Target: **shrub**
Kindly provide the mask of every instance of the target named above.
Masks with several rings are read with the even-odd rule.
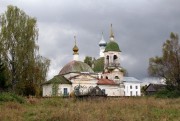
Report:
[[[4,92],[0,93],[0,101],[4,102],[15,101],[13,102],[24,103],[25,101],[25,99],[21,96],[20,96],[13,93]]]
[[[176,89],[174,90],[162,89],[164,90],[159,91],[156,95],[155,93],[155,97],[160,98],[176,98],[180,97],[180,91]]]

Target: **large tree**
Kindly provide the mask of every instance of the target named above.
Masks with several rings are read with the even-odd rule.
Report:
[[[162,50],[162,56],[160,57],[157,56],[149,59],[149,69],[148,67],[149,73],[150,75],[155,76],[161,77],[165,79],[168,86],[171,87],[180,89],[180,50],[179,39],[177,34],[171,33],[170,35],[170,39],[166,41],[163,45]]]
[[[39,89],[39,84],[44,81],[45,81],[46,75],[49,65],[49,60],[40,56],[38,50],[39,52],[39,48],[37,44],[38,34],[38,30],[36,22],[36,19],[26,15],[26,13],[15,6],[8,6],[7,11],[3,14],[1,15],[0,19],[1,23],[0,40],[0,55],[7,68],[6,72],[8,72],[9,80],[11,80],[12,88],[13,90],[18,92],[19,93],[26,95],[32,94],[33,95],[37,93]]]
[[[5,74],[5,68],[4,64],[1,60],[1,57],[0,59],[0,90],[2,90],[6,89],[7,85]]]

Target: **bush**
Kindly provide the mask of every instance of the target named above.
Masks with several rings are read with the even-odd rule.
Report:
[[[4,102],[15,101],[13,102],[24,103],[25,101],[25,99],[21,96],[20,96],[13,93],[4,92],[0,93],[0,101]]]
[[[176,98],[180,97],[180,91],[176,89],[174,90],[162,89],[164,90],[159,91],[156,95],[155,93],[155,97],[160,98]]]

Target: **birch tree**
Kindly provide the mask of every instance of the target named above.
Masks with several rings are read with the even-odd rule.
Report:
[[[45,77],[48,70],[49,64],[49,60],[45,58],[41,59],[38,58],[42,56],[40,56],[39,53],[39,48],[37,44],[38,34],[38,30],[36,22],[37,22],[35,18],[28,16],[26,13],[15,6],[9,6],[8,5],[7,10],[4,14],[2,14],[0,18],[1,22],[0,41],[1,48],[0,49],[0,54],[3,61],[7,67],[8,77],[9,75],[9,80],[11,80],[12,90],[17,92],[18,93],[26,95],[30,95],[28,94],[34,95],[36,94],[39,86],[38,86],[41,82],[45,81]],[[37,73],[37,67],[39,71]],[[41,74],[41,78],[39,78],[40,76]]]

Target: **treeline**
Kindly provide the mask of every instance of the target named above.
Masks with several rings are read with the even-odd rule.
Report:
[[[29,16],[23,11],[18,8],[18,7],[9,5],[11,6],[8,6],[6,11],[0,17],[0,90],[3,91],[11,91],[17,93],[15,94],[28,95],[34,95],[38,96],[41,95],[41,85],[46,79],[47,72],[50,64],[50,60],[46,58],[41,56],[39,53],[39,47],[37,44],[38,37],[38,33],[37,22],[35,18]]]
[[[180,49],[179,38],[178,34],[176,34],[172,32],[170,35],[170,39],[166,40],[162,47],[162,56],[158,56],[150,58],[149,61],[149,66],[148,70],[150,75],[153,76],[161,77],[161,78],[165,79],[166,83],[166,89],[163,90],[158,93],[158,96],[161,97],[180,97]]]

